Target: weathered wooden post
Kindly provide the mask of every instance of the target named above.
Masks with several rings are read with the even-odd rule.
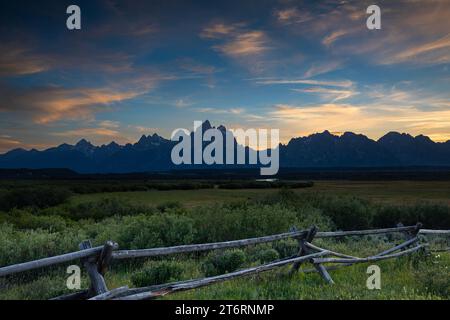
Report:
[[[94,257],[89,257],[82,260],[82,262],[88,273],[90,280],[89,297],[96,296],[108,292],[108,290],[104,279],[101,273],[99,273],[99,269],[98,265],[97,256],[92,256]],[[79,244],[80,250],[85,250],[93,247],[90,240],[85,240]],[[103,252],[108,250],[103,250],[100,256],[102,256]]]
[[[419,234],[420,230],[422,227],[423,226],[422,223],[418,222],[417,221],[415,228],[412,230],[406,232],[406,236],[407,240],[411,240],[417,238]],[[409,246],[410,248],[410,245],[408,245],[401,249],[401,251],[407,250]],[[427,250],[427,248],[424,248],[425,253]]]
[[[306,243],[311,243],[316,234],[318,230],[316,226],[312,226],[308,231],[307,235],[298,239],[299,243],[299,249],[298,256],[302,256],[307,255],[313,253],[306,245]],[[313,259],[310,259],[310,261],[314,266],[317,271],[328,284],[334,284],[334,282],[324,266],[322,264],[313,262]],[[303,261],[301,261],[294,263],[294,264],[291,270],[291,273],[298,271],[299,268]]]
[[[98,260],[97,265],[98,272],[104,275],[107,271],[112,259],[112,256],[113,250],[118,248],[117,244],[111,241],[107,241],[104,246],[102,250]]]
[[[412,232],[411,237],[412,235],[412,238],[417,236],[418,235],[420,231],[423,226],[424,225],[420,222],[417,222],[415,228]]]

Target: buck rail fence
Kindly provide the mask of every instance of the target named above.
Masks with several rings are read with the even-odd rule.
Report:
[[[79,244],[80,251],[73,252],[28,262],[7,266],[0,268],[0,277],[6,276],[21,272],[42,268],[80,259],[89,276],[90,282],[90,289],[54,298],[51,300],[142,300],[155,298],[179,291],[189,290],[236,278],[263,272],[288,265],[292,265],[290,273],[298,271],[302,263],[309,262],[315,268],[303,270],[301,272],[318,272],[325,281],[330,284],[334,283],[328,271],[355,264],[390,259],[412,254],[421,250],[428,251],[428,244],[420,242],[419,235],[450,235],[450,230],[436,230],[422,229],[421,222],[413,226],[399,226],[392,228],[365,230],[321,232],[314,226],[307,230],[297,230],[293,227],[290,232],[254,238],[212,243],[183,245],[170,247],[130,250],[118,250],[118,244],[112,241],[107,241],[103,246],[93,247],[88,239]],[[274,261],[254,267],[216,276],[137,288],[120,287],[112,290],[108,290],[104,277],[112,260],[162,256],[183,253],[188,253],[240,247],[271,242],[291,238],[298,240],[298,252],[295,256]],[[312,244],[313,239],[386,234],[391,233],[402,233],[406,235],[406,241],[377,254],[363,258],[332,251]],[[449,247],[443,250],[448,251]]]

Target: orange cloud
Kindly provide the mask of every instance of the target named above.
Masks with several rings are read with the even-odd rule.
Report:
[[[138,96],[141,92],[132,91],[126,92],[117,92],[110,89],[56,89],[47,97],[40,97],[44,98],[35,104],[40,110],[40,112],[34,116],[34,121],[39,124],[46,124],[63,119],[87,119],[92,115],[96,108],[118,102],[130,99]]]
[[[237,35],[232,39],[227,42],[223,45],[220,45],[213,47],[217,50],[227,55],[234,57],[253,55],[262,53],[269,49],[267,37],[264,32],[260,31],[250,31],[248,32],[244,32]]]
[[[316,93],[321,94],[324,98],[329,99],[333,102],[346,99],[358,94],[359,93],[352,90],[346,90],[332,89],[320,87],[310,87],[312,88],[298,89],[293,89],[291,90],[296,92],[311,93]]]
[[[324,80],[302,79],[267,79],[265,80],[261,79],[261,80],[257,79],[256,83],[258,84],[269,85],[274,85],[278,84],[283,85],[298,84],[317,85],[322,86],[345,87],[349,87],[353,86],[353,82],[349,80],[333,81]]]
[[[225,36],[231,35],[235,33],[238,29],[244,26],[245,25],[241,23],[231,24],[219,23],[215,23],[203,29],[200,35],[204,38],[215,39],[223,38]]]
[[[450,33],[445,36],[435,41],[430,42],[411,47],[394,55],[394,57],[388,62],[401,62],[409,60],[416,60],[426,62],[434,62],[443,63],[450,62]]]
[[[348,31],[346,30],[338,30],[333,32],[327,36],[322,40],[322,43],[327,46],[331,45],[334,42],[338,39],[342,37],[348,33]]]
[[[426,110],[410,105],[405,105],[377,103],[363,105],[341,104],[330,103],[308,106],[304,106],[280,104],[267,114],[267,119],[273,123],[277,123],[285,140],[293,136],[304,135],[325,130],[336,132],[352,131],[357,132],[362,132],[372,138],[376,139],[390,131],[406,132],[417,135],[424,134],[429,136],[436,141],[447,141],[450,137],[450,109]]]
[[[120,133],[117,131],[105,128],[80,128],[82,129],[71,130],[62,132],[54,133],[53,135],[57,136],[68,137],[79,137],[98,136],[115,137],[119,137]]]
[[[302,23],[308,21],[312,19],[312,15],[307,12],[298,10],[297,8],[293,7],[289,8],[288,8],[277,10],[274,13],[274,14],[278,21],[282,24],[287,24]]]
[[[4,44],[6,43],[0,45],[0,76],[12,76],[33,74],[45,71],[49,69],[50,63],[46,57],[40,55],[32,54],[30,50],[24,46],[16,44]]]
[[[12,149],[19,147],[21,144],[21,142],[13,139],[10,137],[0,136],[0,153],[3,153]]]

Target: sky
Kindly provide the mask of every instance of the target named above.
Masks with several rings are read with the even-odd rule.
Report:
[[[288,142],[290,138],[328,130],[336,135],[349,130],[376,139],[391,131],[405,132],[414,135],[423,134],[438,142],[450,140],[450,0],[330,1],[267,0],[161,1],[78,0],[64,1],[2,1],[0,5],[0,153],[16,148],[43,149],[63,143],[75,143],[83,137],[98,146],[113,141],[120,143],[134,143],[141,136],[156,133],[168,138],[176,128],[192,129],[194,120],[209,120],[216,126],[223,124],[228,128],[257,128],[279,129],[282,142]],[[66,8],[73,3],[81,8],[81,30],[68,30],[66,26]],[[366,7],[376,3],[381,9],[381,30],[368,30]]]

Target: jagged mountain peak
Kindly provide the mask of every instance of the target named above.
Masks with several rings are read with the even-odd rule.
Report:
[[[414,140],[414,137],[411,135],[407,133],[400,133],[395,131],[391,131],[389,132],[377,140],[380,142],[387,141],[399,141],[401,140],[406,141],[410,141]]]
[[[90,142],[83,138],[84,139],[79,140],[76,144],[75,146],[78,147],[89,147],[93,146]]]
[[[114,141],[111,142],[106,146],[111,147],[119,147],[121,146]]]
[[[429,137],[421,134],[415,137],[415,140],[421,142],[432,144],[434,143]]]
[[[443,143],[435,143],[429,137],[422,135],[414,137],[406,133],[390,132],[376,141],[371,139],[364,135],[351,132],[345,132],[341,135],[336,135],[327,130],[302,137],[294,138],[286,145],[280,145],[280,162],[282,167],[355,167],[362,166],[366,167],[375,166],[450,166],[450,141]],[[79,172],[94,173],[135,172],[172,170],[178,168],[172,163],[170,153],[174,143],[154,133],[150,135],[144,135],[135,143],[122,146],[113,141],[107,145],[99,147],[93,145],[85,139],[81,139],[76,145],[63,144],[43,151],[16,149],[0,156],[0,168],[68,168]],[[207,119],[202,124],[202,129],[206,130],[213,127]],[[227,132],[225,126],[221,125],[216,128],[222,132]]]

